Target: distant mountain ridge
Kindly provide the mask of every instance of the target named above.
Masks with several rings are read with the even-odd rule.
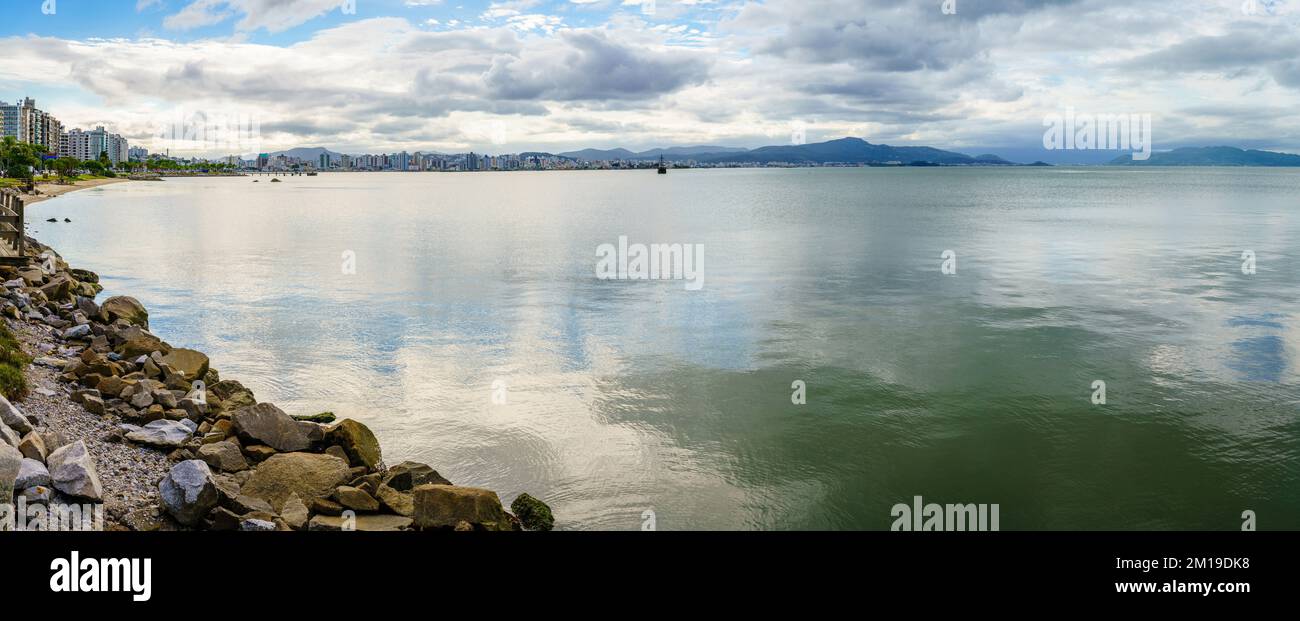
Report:
[[[1130,153],[1110,161],[1107,165],[1118,166],[1241,166],[1264,167],[1300,167],[1300,155],[1260,150],[1245,150],[1233,147],[1219,146],[1215,147],[1185,147],[1166,152],[1155,152],[1146,160],[1134,160]]]
[[[718,154],[748,151],[742,148],[714,146],[692,146],[690,147],[679,147],[659,148],[638,152],[634,152],[627,149],[619,148],[605,150],[588,148],[583,150],[560,153],[559,156],[591,161],[602,160],[637,160],[658,159],[661,155],[665,157],[678,156],[696,156],[702,154]]]
[[[660,155],[681,157],[685,156],[703,163],[752,163],[756,164],[778,162],[797,164],[826,164],[831,163],[870,164],[983,165],[1017,165],[995,155],[987,154],[973,157],[965,154],[928,147],[899,147],[870,143],[860,138],[849,137],[818,143],[759,147],[753,150],[734,148],[706,147],[679,147],[668,149],[658,149],[637,153],[624,149],[599,150],[595,149],[569,152],[560,155],[589,160],[620,160],[657,159]]]

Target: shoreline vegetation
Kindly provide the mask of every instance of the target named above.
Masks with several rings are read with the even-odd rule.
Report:
[[[148,311],[134,298],[118,295],[96,303],[102,288],[95,273],[69,266],[53,249],[27,236],[24,258],[0,267],[0,429],[0,515],[0,529],[28,530],[26,521],[13,519],[15,514],[82,515],[80,506],[102,517],[94,527],[120,531],[196,530],[295,531],[402,531],[425,530],[486,531],[551,530],[555,521],[547,504],[521,493],[507,511],[494,491],[452,484],[429,465],[409,461],[386,466],[377,437],[362,423],[324,413],[288,414],[270,403],[261,402],[237,380],[221,378],[204,353],[170,344],[150,332]],[[127,179],[97,179],[69,185],[45,184],[36,200]]]

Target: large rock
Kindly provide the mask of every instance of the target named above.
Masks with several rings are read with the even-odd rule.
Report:
[[[26,457],[43,463],[47,457],[47,450],[42,436],[37,431],[33,431],[26,434],[20,442],[18,447],[21,453]]]
[[[12,500],[16,482],[22,469],[22,463],[24,459],[17,449],[7,444],[0,444],[0,505],[9,504]]]
[[[63,446],[49,455],[47,463],[54,488],[60,492],[77,498],[98,501],[102,499],[102,487],[96,471],[93,458],[89,453],[83,441],[79,440],[77,442]]]
[[[269,403],[262,403],[234,411],[232,415],[233,429],[237,436],[246,443],[270,446],[280,452],[292,452],[305,450],[311,446],[311,441],[298,422],[275,406]]]
[[[373,512],[378,511],[380,505],[376,499],[365,491],[355,487],[347,486],[341,486],[336,489],[335,496],[335,500],[346,508],[362,512]]]
[[[426,484],[451,485],[453,484],[428,465],[411,461],[404,461],[388,469],[383,482],[394,489],[401,492],[408,492],[418,486]]]
[[[374,470],[382,461],[380,447],[377,439],[368,427],[361,423],[351,419],[345,419],[326,428],[326,440],[331,443],[340,445],[347,453],[353,465],[364,466],[370,470]]]
[[[0,444],[5,444],[12,447],[17,448],[21,441],[21,436],[0,420]]]
[[[25,457],[22,461],[18,475],[15,481],[15,489],[20,490],[39,486],[48,487],[52,487],[52,480],[49,472],[45,465],[39,461]]]
[[[238,444],[232,441],[225,441],[202,445],[198,450],[198,457],[211,467],[225,472],[236,472],[248,469],[248,463]]]
[[[350,471],[347,463],[333,456],[310,453],[280,453],[271,456],[259,465],[241,489],[241,493],[265,500],[277,511],[281,511],[289,497],[295,493],[304,503],[330,496],[337,487],[349,479]]]
[[[207,391],[210,395],[207,400],[212,401],[213,397],[222,404],[223,410],[232,411],[244,407],[253,406],[256,402],[253,393],[236,380],[224,380],[207,386]]]
[[[24,414],[6,398],[0,394],[0,422],[2,422],[21,436],[26,434],[32,431],[32,425]]]
[[[211,472],[206,463],[198,460],[187,460],[175,464],[159,484],[160,497],[164,507],[179,523],[189,526],[197,525],[219,502],[219,494]]]
[[[458,486],[426,484],[413,489],[415,523],[422,529],[454,528],[458,522],[464,521],[481,530],[498,531],[513,531],[513,526],[505,512],[496,493],[485,489]]]
[[[184,375],[187,381],[202,379],[207,373],[209,366],[209,359],[205,354],[191,349],[175,348],[169,353],[162,357],[162,362]]]
[[[133,297],[125,296],[115,296],[107,299],[100,307],[101,315],[106,316],[108,324],[120,318],[125,320],[129,323],[148,329],[148,313],[141,303]]]
[[[378,487],[375,495],[380,502],[392,512],[405,517],[414,517],[414,504],[413,495],[410,493],[398,491],[388,485],[380,484]]]
[[[511,503],[511,509],[519,519],[525,529],[535,531],[551,531],[554,525],[554,517],[548,505],[526,493],[522,493]]]
[[[192,435],[192,431],[190,427],[180,422],[163,419],[150,422],[139,429],[126,434],[126,438],[130,441],[159,448],[178,448],[187,442]]]
[[[120,334],[121,342],[113,351],[130,360],[139,356],[146,356],[154,351],[169,352],[171,347],[150,332],[137,326],[132,326]]]

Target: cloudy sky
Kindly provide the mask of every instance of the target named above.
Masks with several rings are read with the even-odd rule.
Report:
[[[1155,149],[1216,144],[1300,152],[1300,0],[510,0],[486,3],[462,0],[6,0],[0,30],[0,100],[31,97],[70,126],[104,125],[145,146],[228,152],[322,145],[344,153],[415,150],[502,152],[707,144],[749,147],[789,142],[792,128],[804,126],[808,142],[854,135],[876,143],[928,145],[968,152],[993,152],[1024,160],[1042,145],[1044,116],[1072,108],[1079,114],[1151,114]],[[176,120],[198,118],[226,128],[239,148],[163,139]],[[235,131],[255,127],[256,145]]]

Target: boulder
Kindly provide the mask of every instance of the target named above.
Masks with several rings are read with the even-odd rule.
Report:
[[[139,383],[133,389],[128,401],[132,407],[139,409],[149,408],[154,402],[153,393],[145,383]]]
[[[86,396],[83,401],[83,405],[87,411],[93,414],[102,415],[105,411],[105,405],[102,399],[96,396]]]
[[[387,469],[383,483],[400,492],[408,492],[418,486],[426,484],[453,485],[428,465],[411,461],[405,461]]]
[[[224,380],[207,386],[207,400],[211,406],[215,400],[220,410],[230,412],[256,404],[256,400],[252,392],[235,380]]]
[[[304,450],[312,446],[308,436],[294,419],[275,406],[269,403],[262,403],[234,411],[232,415],[233,430],[238,437],[247,443],[266,445],[280,452],[292,452]]]
[[[32,427],[26,416],[4,396],[0,394],[0,422],[2,422],[21,436],[26,434],[32,431]]]
[[[199,380],[206,376],[209,366],[209,359],[205,354],[191,349],[176,348],[162,357],[162,363],[183,374],[187,381]]]
[[[87,449],[84,441],[79,440],[62,447],[50,454],[47,461],[53,487],[60,492],[76,498],[98,501],[102,499],[102,487],[96,471],[94,461]]]
[[[276,530],[276,524],[268,520],[254,518],[244,520],[240,523],[239,530],[253,532],[267,532]]]
[[[39,287],[40,291],[50,300],[55,301],[63,300],[70,295],[72,287],[72,280],[65,275],[60,275],[53,278],[47,283]]]
[[[353,465],[364,466],[370,470],[376,469],[382,461],[382,457],[378,440],[367,426],[352,419],[345,419],[326,428],[326,441],[341,446],[347,453]]]
[[[218,505],[219,494],[211,472],[206,463],[198,460],[187,460],[175,464],[159,484],[160,498],[165,509],[180,523],[187,526],[197,525],[208,513]]]
[[[26,458],[38,461],[44,463],[47,457],[47,450],[43,439],[41,435],[33,430],[25,435],[20,442],[18,449]]]
[[[414,505],[414,521],[421,529],[435,529],[454,528],[460,520],[472,524],[477,530],[500,531],[513,530],[513,526],[496,493],[489,490],[469,487],[447,485],[425,484],[413,489]]]
[[[337,487],[348,480],[349,472],[347,464],[332,456],[309,453],[280,453],[271,456],[259,465],[241,489],[243,494],[263,499],[279,512],[291,495],[296,494],[303,502],[331,495]]]
[[[410,493],[398,491],[387,485],[380,484],[376,491],[376,497],[383,505],[395,514],[407,517],[414,517],[414,504],[413,495]]]
[[[0,505],[6,505],[10,503],[15,490],[15,483],[21,472],[24,459],[19,451],[14,447],[7,444],[0,444]]]
[[[554,525],[554,518],[550,509],[546,504],[526,493],[522,493],[511,503],[511,509],[521,522],[525,529],[533,531],[551,531]]]
[[[16,449],[21,442],[21,436],[14,431],[4,423],[0,421],[0,444],[4,444],[12,447]]]
[[[150,422],[139,429],[126,434],[126,438],[130,441],[158,448],[179,448],[188,441],[192,434],[191,428],[183,423],[170,420],[161,419]]]
[[[20,469],[14,483],[14,488],[20,490],[38,486],[49,487],[53,486],[49,471],[42,462],[29,458],[24,458],[21,462]]]
[[[67,340],[85,338],[91,334],[91,327],[87,324],[82,324],[71,327],[64,331],[63,338]]]
[[[225,472],[238,472],[248,468],[248,463],[242,453],[238,444],[231,441],[224,441],[216,443],[205,444],[198,449],[197,456],[211,467]]]
[[[285,502],[280,513],[281,518],[294,530],[303,530],[307,525],[310,515],[307,507],[296,494],[291,494]]]
[[[128,359],[151,353],[155,351],[170,351],[170,346],[148,331],[137,326],[132,326],[118,334],[121,341],[114,350],[114,352]]]
[[[346,508],[362,512],[376,512],[379,508],[379,502],[369,494],[363,490],[349,486],[339,486],[335,492],[335,500]]]
[[[141,303],[133,297],[125,296],[115,296],[107,299],[100,307],[101,316],[105,317],[108,323],[112,323],[118,319],[122,319],[133,325],[148,329],[148,313]]]
[[[54,498],[55,493],[53,489],[47,486],[33,486],[22,490],[17,496],[14,501],[19,497],[23,498],[29,506],[38,504],[43,505],[48,505]]]
[[[381,514],[377,515],[357,515],[345,517],[340,516],[317,515],[312,517],[308,525],[308,530],[315,531],[336,531],[353,530],[367,532],[378,532],[406,530],[411,526],[413,521],[409,518],[394,515]]]
[[[332,423],[336,421],[336,416],[331,412],[326,412],[309,415],[293,415],[294,420],[325,424]]]

